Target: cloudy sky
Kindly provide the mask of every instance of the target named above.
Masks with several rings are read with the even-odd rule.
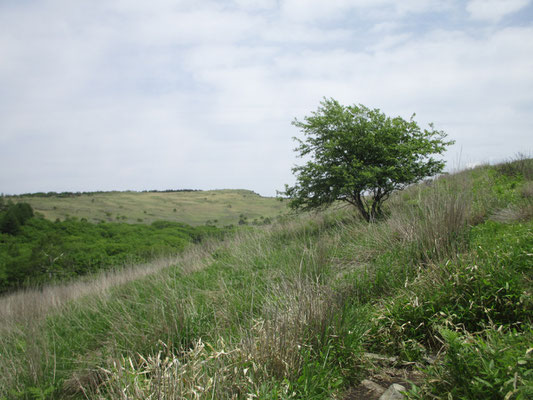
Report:
[[[273,195],[287,183],[294,183],[291,168],[296,162],[292,138],[300,133],[290,122],[316,110],[322,97],[333,97],[345,105],[359,103],[408,119],[414,111],[423,127],[431,121],[457,142],[445,155],[450,168],[508,159],[520,152],[533,155],[533,1],[527,0],[180,0],[78,0],[0,0],[0,193],[11,194],[42,191],[247,188],[264,195]]]

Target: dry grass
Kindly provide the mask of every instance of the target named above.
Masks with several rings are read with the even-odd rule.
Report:
[[[25,380],[37,385],[44,380],[44,371],[53,371],[53,381],[55,381],[57,359],[52,329],[52,339],[42,331],[47,329],[46,316],[62,314],[68,306],[86,304],[82,307],[98,307],[101,303],[105,304],[108,297],[113,296],[112,290],[133,281],[156,275],[163,270],[171,266],[179,265],[184,274],[192,273],[205,267],[210,261],[210,254],[214,248],[221,245],[214,241],[198,246],[192,246],[183,254],[159,259],[140,265],[127,266],[120,270],[110,271],[70,282],[46,286],[39,289],[27,289],[0,297],[0,352],[2,360],[0,364],[0,397],[10,387],[21,387],[20,376],[25,376]],[[85,382],[94,382],[100,376],[84,372],[80,376]],[[82,318],[73,318],[71,323],[83,330],[86,323]],[[121,331],[120,326],[135,316],[124,314],[124,321],[117,321],[115,331]],[[14,343],[20,343],[20,348],[13,347]],[[23,351],[23,357],[14,354]],[[64,338],[57,338],[59,343]]]
[[[533,218],[533,202],[529,202],[519,206],[517,205],[511,205],[505,208],[498,210],[492,214],[490,219],[497,222],[506,223],[510,223],[522,221],[527,221]]]
[[[214,344],[204,342],[201,338],[196,341],[192,348],[178,355],[173,354],[162,342],[162,350],[156,354],[148,356],[123,357],[111,361],[93,373],[98,377],[92,381],[75,377],[67,383],[73,388],[87,394],[89,398],[104,399],[218,399],[256,398],[272,379],[293,379],[297,377],[305,361],[302,355],[302,346],[311,346],[309,338],[325,333],[335,309],[331,294],[319,285],[310,282],[305,284],[282,285],[272,290],[265,304],[264,319],[255,320],[251,328],[243,332],[242,339],[235,343],[226,343],[222,337]],[[287,386],[281,388],[285,393],[286,399],[290,397]]]
[[[415,208],[403,213],[394,213],[389,222],[394,233],[399,237],[400,241],[414,245],[421,261],[439,260],[448,257],[454,257],[460,244],[460,236],[465,228],[468,216],[468,192],[459,190],[448,190],[446,191],[434,191],[428,196]]]
[[[508,176],[513,176],[520,175],[527,181],[533,180],[533,158],[529,157],[519,152],[516,156],[507,162],[502,163],[496,166],[497,170],[501,173]]]
[[[95,296],[102,297],[108,294],[109,289],[131,282],[156,273],[173,265],[180,265],[185,273],[191,273],[202,268],[209,262],[211,252],[222,244],[215,241],[206,241],[202,246],[196,245],[190,246],[188,250],[181,254],[159,258],[143,264],[137,264],[107,271],[91,276],[84,277],[73,281],[48,285],[41,288],[34,288],[24,289],[0,297],[0,319],[4,322],[0,328],[0,332],[13,324],[21,323],[38,320],[56,311],[69,302],[87,296]]]
[[[188,399],[192,400],[209,399],[257,398],[253,393],[259,391],[260,378],[267,375],[262,365],[256,363],[247,351],[238,347],[230,347],[222,340],[213,345],[205,343],[200,338],[190,350],[179,356],[166,355],[162,352],[146,357],[139,355],[135,358],[123,357],[98,370],[102,383],[93,390],[83,389],[87,397],[98,399],[142,400],[147,399]]]
[[[429,263],[449,257],[453,258],[461,244],[461,237],[471,217],[471,192],[468,179],[438,180],[428,186],[420,186],[412,187],[406,192],[397,196],[391,201],[389,218],[382,223],[369,226],[365,231],[367,238],[363,243],[368,257],[372,258],[372,252],[367,250],[374,248],[376,252],[380,252],[383,248],[393,249],[398,247],[410,250],[412,262]]]
[[[530,181],[525,183],[521,191],[521,195],[526,199],[533,199],[533,181]]]

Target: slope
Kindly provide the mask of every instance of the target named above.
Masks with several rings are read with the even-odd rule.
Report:
[[[284,399],[358,398],[359,393],[374,399],[361,382],[384,383],[390,370],[401,371],[414,382],[406,385],[411,398],[477,398],[528,399],[533,389],[532,322],[533,163],[530,159],[477,168],[412,187],[390,199],[387,219],[369,226],[345,209],[281,220],[274,225],[236,234],[233,238],[204,244],[136,279],[116,279],[117,285],[93,282],[90,291],[73,290],[36,314],[25,308],[27,297],[1,299],[0,316],[6,322],[0,329],[0,398],[45,398],[144,399],[148,398],[227,399],[241,398]]]

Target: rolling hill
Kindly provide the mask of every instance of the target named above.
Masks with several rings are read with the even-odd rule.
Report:
[[[16,202],[28,202],[36,212],[51,220],[59,219],[63,220],[69,217],[86,218],[89,222],[112,221],[149,224],[157,220],[162,220],[185,223],[194,226],[208,224],[224,226],[241,222],[262,224],[266,218],[272,219],[287,211],[286,204],[275,198],[263,197],[251,191],[245,190],[233,190],[146,192],[99,192],[78,194],[74,193],[45,195],[46,194],[5,197]]]

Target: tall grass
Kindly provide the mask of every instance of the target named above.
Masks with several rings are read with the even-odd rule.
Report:
[[[508,206],[523,209],[528,202],[526,175],[509,175],[489,166],[420,184],[396,195],[388,205],[388,219],[372,224],[364,223],[349,210],[333,210],[324,213],[292,217],[260,229],[239,232],[232,238],[195,247],[181,256],[68,285],[17,293],[0,299],[0,316],[5,322],[0,330],[0,398],[189,399],[290,399],[343,397],[343,393],[369,373],[364,351],[392,353],[416,362],[426,353],[453,348],[457,341],[440,333],[443,327],[481,338],[493,321],[514,330],[529,322],[530,314],[517,312],[530,306],[524,294],[531,293],[530,260],[524,250],[530,242],[530,222],[498,222],[488,221]],[[427,375],[456,377],[445,360]],[[418,392],[438,396],[450,386],[421,386]],[[464,349],[466,363],[470,363],[470,349]],[[491,380],[506,374],[500,370]]]
[[[416,203],[410,202],[395,205],[391,211],[391,216],[381,229],[390,230],[385,236],[388,240],[394,240],[409,248],[409,255],[414,262],[430,263],[454,256],[464,243],[462,236],[466,230],[469,220],[472,191],[468,181],[464,179],[448,179],[442,178],[432,183],[436,188],[417,187],[412,189],[408,195],[417,199]],[[382,246],[388,244],[383,242]]]
[[[157,351],[161,342],[173,353],[188,352],[200,338],[215,344],[221,338],[256,355],[257,363],[264,366],[272,376],[283,376],[289,371],[298,371],[297,339],[302,332],[324,329],[326,323],[323,315],[332,309],[324,299],[325,293],[320,282],[323,277],[324,246],[318,242],[321,220],[311,221],[293,221],[280,228],[252,233],[243,232],[228,243],[220,243],[194,250],[172,261],[167,260],[144,268],[123,271],[112,276],[104,275],[94,281],[44,289],[47,301],[36,310],[33,302],[39,292],[26,292],[4,298],[2,304],[2,314],[10,323],[3,326],[1,350],[10,364],[3,364],[0,393],[8,393],[10,387],[28,397],[28,389],[54,392],[85,393],[97,391],[103,376],[98,369],[98,365],[107,365],[107,360],[117,361],[122,357],[135,357]],[[304,253],[292,242],[288,247],[282,238],[286,234],[304,242]]]
[[[126,265],[121,268],[105,271],[89,276],[70,281],[51,284],[36,288],[27,288],[0,296],[0,319],[5,322],[0,329],[8,327],[14,323],[40,319],[57,310],[70,301],[86,296],[105,295],[113,288],[158,272],[173,265],[182,264],[188,272],[201,268],[209,254],[209,250],[213,245],[213,241],[205,243],[201,246],[192,246],[183,254],[159,258],[147,263],[142,264]]]

